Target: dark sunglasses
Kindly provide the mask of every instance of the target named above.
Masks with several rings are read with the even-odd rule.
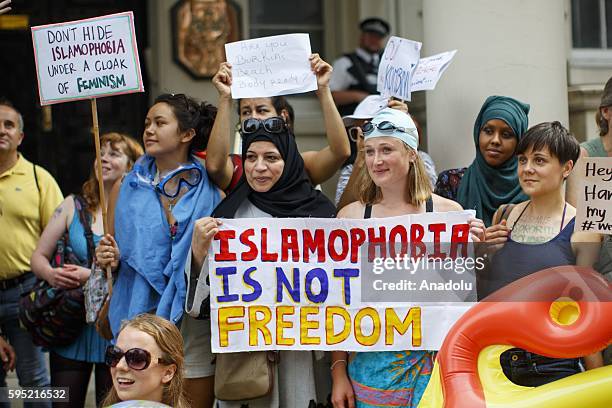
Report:
[[[151,355],[149,351],[139,348],[133,348],[124,352],[120,348],[111,345],[107,347],[105,355],[105,363],[111,367],[116,367],[122,358],[124,357],[128,366],[132,369],[139,371],[144,370],[149,367],[151,360]],[[158,358],[158,363],[167,364],[162,358]]]
[[[377,124],[372,122],[365,123],[361,128],[364,134],[364,135],[368,135],[373,132],[375,128],[379,129],[380,131],[387,132],[397,131],[414,135],[414,129],[408,129],[403,127],[395,126],[392,122],[388,121],[383,121]]]
[[[243,134],[251,134],[256,132],[263,126],[264,130],[270,133],[280,133],[286,130],[286,125],[284,120],[280,117],[273,117],[262,120],[253,118],[246,119],[242,123],[241,130]]]

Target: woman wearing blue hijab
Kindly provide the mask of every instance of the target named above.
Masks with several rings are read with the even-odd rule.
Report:
[[[520,187],[517,175],[517,160],[515,154],[516,146],[528,127],[528,115],[530,106],[515,99],[503,96],[490,96],[485,101],[475,122],[473,132],[476,149],[476,157],[469,167],[461,169],[451,169],[441,173],[436,184],[435,193],[458,202],[466,209],[475,209],[477,218],[482,219],[488,227],[491,223],[493,214],[501,204],[522,202],[527,199]]]

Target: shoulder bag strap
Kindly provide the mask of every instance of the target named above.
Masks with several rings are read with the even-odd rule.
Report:
[[[84,234],[87,244],[87,256],[88,266],[92,266],[93,258],[95,252],[95,248],[93,240],[93,233],[91,227],[92,219],[91,215],[87,212],[86,207],[83,198],[78,195],[74,195],[75,208],[78,213],[79,219],[84,229]]]

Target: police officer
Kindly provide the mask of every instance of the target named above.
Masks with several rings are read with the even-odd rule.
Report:
[[[378,67],[382,53],[384,41],[390,30],[389,24],[380,18],[367,18],[360,23],[361,34],[358,48],[353,52],[345,55],[334,62],[330,88],[335,102],[342,116],[349,115],[353,113],[357,105],[368,95],[376,93]]]

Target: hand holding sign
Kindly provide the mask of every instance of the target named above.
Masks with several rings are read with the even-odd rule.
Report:
[[[0,3],[0,15],[7,13],[11,10],[11,7],[9,5],[11,4],[11,0],[6,0],[1,2]]]
[[[309,60],[311,53],[309,34],[289,34],[276,36],[260,38],[230,43],[225,45],[227,60],[232,66],[232,74],[231,94],[234,99],[253,97],[267,97],[312,91],[317,89],[317,80],[310,67]]]

